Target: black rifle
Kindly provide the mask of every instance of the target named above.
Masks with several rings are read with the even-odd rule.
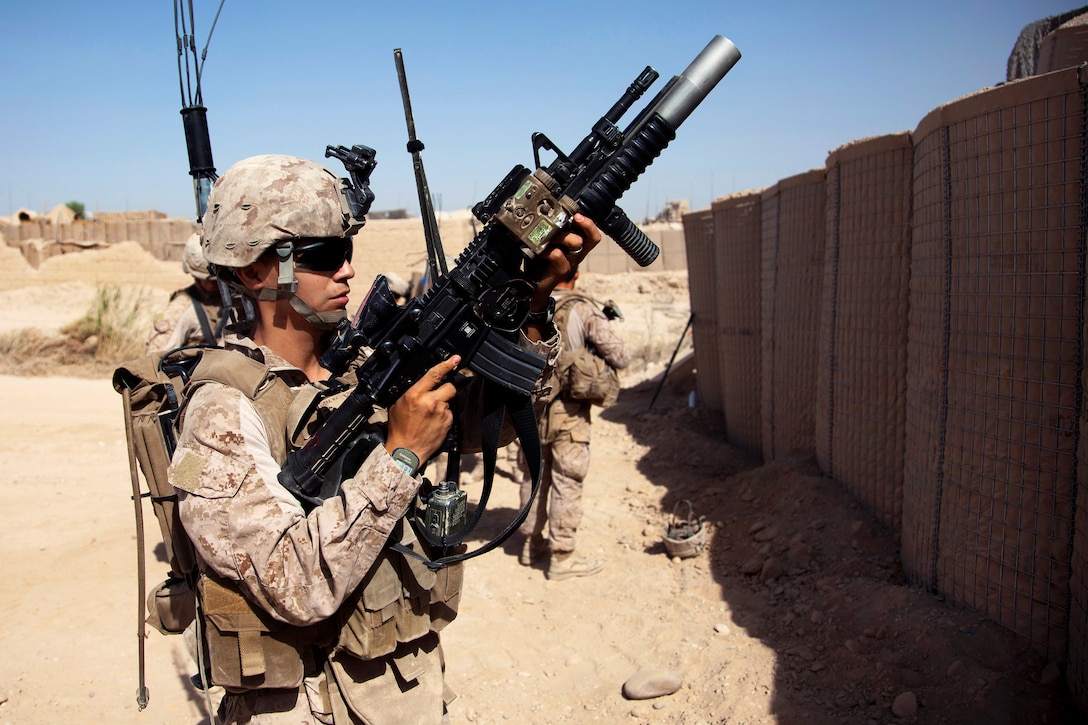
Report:
[[[366,432],[366,423],[377,407],[388,408],[431,367],[457,353],[464,366],[486,380],[488,407],[501,420],[508,410],[519,432],[535,428],[527,398],[546,365],[543,359],[517,344],[534,288],[533,261],[567,230],[576,211],[589,216],[643,267],[655,259],[659,250],[615,204],[674,137],[679,126],[741,57],[732,42],[717,35],[680,76],[674,77],[624,130],[616,125],[622,116],[659,76],[648,66],[570,155],[563,154],[543,134],[533,134],[535,173],[517,165],[488,197],[472,209],[484,227],[426,294],[399,308],[390,292],[384,276],[378,275],[354,320],[342,323],[321,365],[338,375],[365,345],[373,351],[356,371],[358,383],[305,446],[289,454],[278,480],[309,508],[338,493],[342,481],[354,473],[379,440]],[[417,533],[443,553],[451,552],[471,532],[486,504],[486,494],[477,505],[473,519],[452,530],[427,530],[426,516],[418,512],[408,516]],[[429,563],[435,568],[485,552],[499,543],[526,517],[528,506],[499,538],[468,554],[442,556]],[[343,147],[329,147],[325,155],[339,157],[353,173],[351,157]],[[540,167],[539,152],[543,147],[558,156],[546,169]],[[420,490],[424,504],[432,492]]]

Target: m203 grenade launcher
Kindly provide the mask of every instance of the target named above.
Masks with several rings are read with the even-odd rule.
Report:
[[[546,365],[544,359],[518,344],[534,287],[533,260],[570,226],[574,213],[585,213],[643,267],[651,263],[660,251],[615,204],[674,137],[679,126],[741,57],[735,45],[724,37],[716,36],[681,75],[674,77],[623,131],[616,124],[658,76],[648,66],[570,155],[562,153],[542,133],[533,134],[535,172],[517,165],[486,199],[472,209],[484,225],[446,273],[439,275],[425,294],[398,307],[383,276],[379,275],[353,320],[343,320],[321,365],[340,376],[364,345],[373,351],[355,371],[358,383],[305,446],[289,454],[278,480],[308,507],[337,494],[341,482],[353,474],[378,441],[365,424],[376,407],[387,408],[432,367],[456,353],[463,365],[484,379],[486,392],[506,405],[530,462],[536,429],[530,406],[528,425],[524,421],[525,402]],[[417,534],[440,552],[452,552],[472,532],[485,508],[489,485],[471,515],[462,511],[463,497],[453,496],[456,482],[444,481],[432,490],[421,489],[421,497],[454,502],[438,514],[422,511],[408,517]],[[342,160],[357,184],[368,184],[374,153],[365,147],[366,163],[359,169],[344,147],[329,147],[326,154]],[[479,554],[499,544],[529,514],[527,505],[499,537],[471,553],[437,557],[431,564],[434,568]],[[556,153],[556,159],[544,169],[539,158],[542,148]],[[540,473],[530,464],[535,493]],[[485,474],[490,464],[485,450]],[[459,457],[454,446],[449,458]]]
[[[561,152],[543,133],[534,133],[532,139],[536,169],[535,173],[518,164],[488,197],[473,208],[473,214],[485,224],[494,218],[522,243],[530,257],[541,252],[565,229],[576,212],[588,216],[642,267],[654,262],[660,250],[615,204],[675,136],[680,125],[741,57],[737,47],[720,35],[714,38],[681,75],[675,76],[623,131],[617,125],[624,114],[658,78],[658,73],[648,65],[616,103],[594,126],[591,133],[568,155]],[[539,161],[542,148],[555,153],[557,157],[545,170]]]

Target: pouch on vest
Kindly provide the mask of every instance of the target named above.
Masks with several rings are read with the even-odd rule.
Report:
[[[341,623],[337,651],[345,652],[359,659],[367,660],[385,656],[393,652],[399,644],[411,642],[424,636],[431,631],[438,631],[455,618],[460,596],[462,564],[445,567],[437,573],[429,569],[423,561],[385,548],[355,596],[343,607],[338,617]],[[408,548],[422,552],[420,543],[410,527],[401,522],[398,527],[401,534],[400,541]]]
[[[560,354],[557,366],[557,372],[565,393],[570,399],[587,401],[594,405],[607,408],[616,402],[621,387],[617,371],[602,358],[587,348],[582,348],[575,351],[565,351]]]
[[[436,632],[440,631],[457,617],[463,582],[464,562],[457,563],[445,566],[436,573],[435,586],[431,589],[430,606],[431,629]],[[455,553],[460,554],[467,550],[467,545],[463,544]]]
[[[569,399],[583,401],[605,408],[609,407],[615,403],[621,388],[618,373],[600,356],[587,347],[582,347],[576,350],[562,350],[556,364],[556,375],[561,393]],[[594,304],[598,304],[590,298],[573,293],[563,295],[557,300],[554,321],[556,327],[565,333],[571,309],[575,300],[581,300]]]
[[[329,669],[334,681],[330,688],[338,691],[338,697],[332,697],[336,723],[344,722],[437,723],[443,720],[443,705],[452,702],[456,695],[445,684],[443,673],[444,665],[438,635],[432,634],[411,643],[399,645],[390,656],[375,660],[362,660],[342,655],[330,657]],[[341,702],[350,713],[336,709]]]
[[[287,626],[257,611],[241,593],[209,576],[203,574],[198,581],[204,616],[207,623],[206,638],[210,659],[211,682],[229,689],[278,688],[297,688],[302,682],[305,670],[300,629]]]
[[[194,621],[196,614],[195,593],[184,580],[170,577],[148,595],[147,604],[148,615],[146,622],[162,634],[180,634]]]

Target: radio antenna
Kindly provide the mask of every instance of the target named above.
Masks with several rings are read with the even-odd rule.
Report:
[[[448,270],[433,206],[420,152],[424,149],[424,144],[417,138],[404,66],[402,49],[396,48],[394,54],[406,120],[408,135],[407,150],[412,156],[417,188],[428,255],[427,280],[429,284],[446,274]]]
[[[198,223],[202,220],[212,185],[217,177],[213,159],[207,120],[207,110],[203,103],[201,81],[209,44],[225,0],[221,0],[204,47],[198,57],[195,36],[195,21],[192,0],[174,0],[175,29],[178,57],[178,70],[182,104],[181,111],[190,165],[190,174],[193,178]]]

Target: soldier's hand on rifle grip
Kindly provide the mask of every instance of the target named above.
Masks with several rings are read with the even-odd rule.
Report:
[[[566,234],[544,254],[537,257],[533,260],[537,274],[537,284],[531,299],[530,310],[535,311],[544,310],[555,287],[560,282],[568,279],[572,271],[581,261],[602,239],[602,233],[594,221],[579,212],[572,217],[574,224]],[[529,324],[526,328],[526,336],[533,340],[540,339],[540,326]]]
[[[415,453],[421,461],[427,461],[442,447],[453,421],[450,403],[457,394],[456,386],[447,380],[456,370],[461,360],[460,356],[454,355],[433,367],[401,396],[388,410],[388,429],[385,447],[390,454],[397,448],[403,447]]]

